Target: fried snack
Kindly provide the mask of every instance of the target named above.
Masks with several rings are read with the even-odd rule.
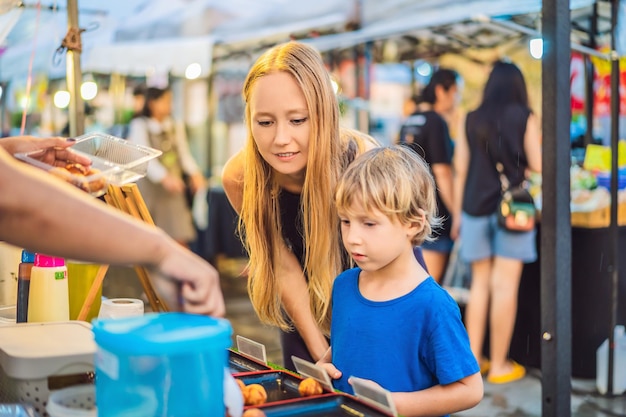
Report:
[[[319,395],[323,393],[323,388],[318,381],[310,377],[305,379],[300,383],[298,388],[300,395],[304,397],[316,395]]]
[[[262,385],[258,384],[251,384],[246,386],[243,392],[244,396],[244,405],[259,405],[264,404],[267,400],[267,393],[265,389]]]
[[[252,408],[245,411],[244,412],[242,416],[243,417],[266,417],[266,414],[261,410],[257,408]]]
[[[69,163],[64,167],[54,167],[48,172],[83,190],[90,193],[97,193],[103,190],[107,186],[107,182],[105,178],[101,177],[89,180],[85,178],[94,176],[100,173],[99,169],[85,167],[84,165],[76,163]]]

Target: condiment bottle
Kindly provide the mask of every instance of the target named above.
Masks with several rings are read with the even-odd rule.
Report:
[[[33,267],[31,271],[31,276],[28,309],[28,321],[32,322],[69,321],[69,303],[67,270],[64,259],[36,253]]]
[[[34,265],[35,254],[34,253],[23,250],[21,256],[21,262],[18,268],[17,298],[16,315],[16,323],[22,323],[27,322],[30,282],[31,270]]]

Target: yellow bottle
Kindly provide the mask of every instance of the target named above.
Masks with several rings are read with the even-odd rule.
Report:
[[[100,268],[99,264],[86,263],[68,259],[67,263],[69,295],[70,320],[76,320],[84,303],[86,297],[93,283]],[[100,310],[102,293],[102,287],[100,286],[93,303],[86,316],[85,321],[89,322],[98,316]]]
[[[31,276],[28,307],[28,322],[69,321],[69,303],[67,270],[64,259],[40,254],[36,254],[35,257],[34,265],[31,271]]]

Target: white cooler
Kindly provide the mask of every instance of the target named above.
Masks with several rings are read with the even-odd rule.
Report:
[[[48,416],[45,408],[51,391],[91,381],[95,370],[93,365],[96,348],[90,323],[76,321],[63,322],[7,324],[0,326],[0,403],[25,403],[33,406],[41,416]]]

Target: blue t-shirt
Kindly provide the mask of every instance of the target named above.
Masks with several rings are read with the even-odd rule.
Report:
[[[462,322],[459,307],[449,294],[430,277],[425,280],[409,293],[396,299],[380,302],[370,301],[362,296],[358,287],[360,268],[354,268],[341,273],[334,282],[332,297],[332,315],[331,334],[332,362],[342,373],[342,377],[334,382],[335,388],[348,393],[354,393],[347,379],[352,376],[373,380],[390,392],[409,392],[422,390],[437,385],[446,385],[479,372],[479,367],[470,349],[468,335]]]

